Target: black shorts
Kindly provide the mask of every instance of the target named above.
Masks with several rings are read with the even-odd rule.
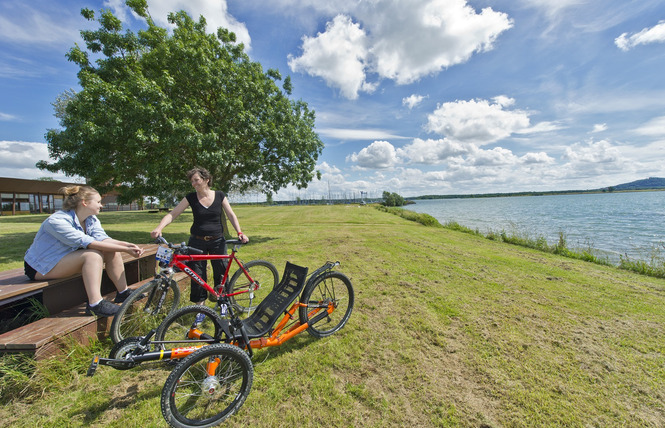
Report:
[[[26,262],[24,260],[24,270],[27,277],[31,280],[35,280],[35,276],[37,273],[37,271],[31,266]]]

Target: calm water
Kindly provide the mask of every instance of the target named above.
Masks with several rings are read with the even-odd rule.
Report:
[[[453,221],[484,234],[491,231],[525,236],[532,238],[545,237],[550,245],[558,243],[560,231],[566,236],[568,249],[594,249],[596,255],[608,258],[616,263],[621,255],[626,254],[632,259],[649,261],[655,250],[662,256],[665,252],[665,191],[650,192],[636,192],[574,195],[429,200],[417,201],[406,209],[431,215],[442,224]]]

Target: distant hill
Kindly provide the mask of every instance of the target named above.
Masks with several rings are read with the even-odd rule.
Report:
[[[647,190],[650,189],[665,189],[665,178],[649,177],[650,178],[635,181],[614,186],[607,188],[608,190],[615,191]]]

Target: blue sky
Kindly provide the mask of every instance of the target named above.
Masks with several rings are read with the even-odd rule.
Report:
[[[167,12],[183,9],[194,16],[205,15],[211,32],[222,25],[234,31],[252,59],[292,77],[295,98],[304,100],[317,114],[316,130],[326,146],[317,164],[323,178],[300,190],[289,188],[279,192],[277,199],[359,196],[361,191],[377,197],[387,190],[404,196],[583,189],[609,186],[652,176],[665,176],[665,2],[652,0],[377,0],[324,2],[315,0],[149,0],[151,17],[165,25]],[[51,104],[65,89],[79,89],[74,65],[66,61],[65,53],[80,40],[79,30],[96,27],[79,15],[81,8],[113,10],[134,32],[144,24],[129,12],[122,1],[35,0],[28,2],[0,0],[0,176],[23,178],[50,176],[72,182],[72,178],[40,171],[33,164],[48,157],[44,136],[47,129],[59,127]]]

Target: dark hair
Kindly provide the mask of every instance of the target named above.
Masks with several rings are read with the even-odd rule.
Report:
[[[98,195],[100,193],[93,188],[89,186],[71,185],[72,186],[67,186],[60,189],[60,192],[65,195],[63,203],[63,209],[68,210],[76,209],[82,201],[86,201],[91,199],[94,195]]]
[[[193,176],[194,175],[198,173],[203,180],[208,180],[209,187],[212,183],[212,176],[208,170],[204,168],[199,167],[195,167],[187,172],[187,177],[190,181]]]

